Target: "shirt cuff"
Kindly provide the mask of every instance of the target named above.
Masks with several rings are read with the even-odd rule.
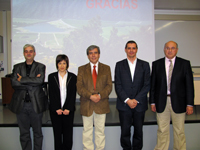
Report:
[[[130,99],[128,98],[126,99],[125,99],[124,103],[125,103]]]
[[[125,103],[131,98],[127,98],[124,102]],[[138,104],[140,102],[136,100]]]

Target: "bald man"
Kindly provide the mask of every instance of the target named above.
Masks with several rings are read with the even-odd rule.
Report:
[[[152,63],[152,71],[151,82],[150,97],[149,101],[151,105],[151,110],[157,113],[157,121],[158,125],[157,136],[157,144],[154,150],[168,150],[169,146],[170,136],[170,118],[172,119],[174,140],[174,144],[173,149],[176,150],[186,150],[186,143],[184,130],[185,114],[189,115],[193,113],[194,97],[194,92],[193,77],[191,68],[190,61],[181,58],[176,56],[178,51],[178,45],[175,41],[170,41],[164,44],[164,51],[165,57],[158,60]]]

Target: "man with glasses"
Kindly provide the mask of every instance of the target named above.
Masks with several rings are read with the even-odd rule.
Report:
[[[169,146],[170,136],[170,116],[172,119],[174,139],[174,144],[173,149],[180,150],[186,150],[186,143],[184,129],[185,113],[189,115],[193,113],[194,97],[194,92],[193,77],[190,63],[189,61],[176,56],[178,51],[178,45],[175,41],[170,41],[165,44],[164,49],[165,57],[153,62],[152,67],[151,85],[150,94],[150,99],[151,109],[153,112],[157,112],[157,121],[158,125],[157,136],[157,144],[154,150],[168,150]]]

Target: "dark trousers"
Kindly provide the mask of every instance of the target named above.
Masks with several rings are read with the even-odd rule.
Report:
[[[123,150],[141,150],[143,146],[143,127],[145,112],[138,112],[134,109],[131,109],[127,111],[120,111],[119,109],[119,115],[121,130],[121,137],[120,139]],[[130,139],[131,135],[130,130],[131,132],[131,128],[132,124],[134,127],[134,131],[132,141],[132,145],[131,147],[131,143]]]
[[[54,144],[55,150],[70,150],[72,149],[73,141],[73,130],[74,112],[72,111],[68,114],[70,115],[57,115],[57,113],[55,112],[50,111],[50,115],[52,123],[54,136]]]
[[[32,150],[32,145],[30,133],[30,127],[32,127],[34,140],[34,150],[42,150],[42,143],[43,139],[42,130],[42,117],[43,113],[37,114],[34,110],[32,104],[33,103],[27,103],[25,102],[23,107],[19,114],[16,114],[19,128],[20,130],[20,140],[22,148],[22,150]]]

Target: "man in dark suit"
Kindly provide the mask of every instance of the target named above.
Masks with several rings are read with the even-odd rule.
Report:
[[[170,125],[170,117],[172,118],[174,138],[174,145],[173,149],[180,150],[186,150],[186,143],[184,130],[185,112],[189,115],[193,113],[194,97],[194,92],[193,77],[190,62],[181,58],[177,57],[176,55],[178,51],[178,45],[175,41],[170,41],[165,44],[164,49],[165,57],[153,62],[152,67],[151,86],[150,95],[150,99],[151,109],[153,112],[157,112],[157,121],[158,125],[157,138],[157,144],[154,150],[168,150],[170,138],[169,131]]]
[[[78,69],[77,84],[77,90],[80,97],[81,104],[80,109],[83,121],[83,142],[84,150],[94,150],[93,137],[93,123],[94,121],[95,131],[95,140],[96,150],[103,150],[105,146],[105,136],[104,131],[105,127],[106,113],[109,113],[110,111],[108,99],[112,89],[112,83],[110,67],[106,65],[99,62],[100,54],[100,50],[98,46],[92,45],[87,48],[87,55],[90,62],[90,63],[87,64],[79,67]]]
[[[148,109],[147,94],[150,88],[150,70],[149,63],[139,59],[136,56],[138,49],[137,43],[134,41],[128,41],[125,47],[125,51],[127,55],[127,59],[117,62],[115,69],[115,88],[117,95],[117,108],[119,112],[119,116],[121,129],[121,145],[124,150],[141,150],[143,146],[143,124],[144,120],[145,112]],[[131,146],[130,136],[130,129],[133,124],[134,128],[134,133]]]
[[[14,65],[13,71],[11,79],[12,87],[13,87],[15,91],[12,97],[11,103],[10,104],[10,108],[12,112],[16,113],[18,124],[20,131],[20,139],[21,145],[23,150],[32,150],[32,147],[30,133],[30,127],[31,125],[33,129],[34,139],[34,150],[40,150],[42,149],[42,145],[43,137],[41,128],[42,126],[42,118],[43,110],[44,112],[47,108],[47,98],[43,90],[42,86],[44,82],[45,74],[45,65],[44,65],[33,60],[36,54],[34,46],[30,44],[26,44],[23,48],[23,53],[26,60],[27,61]]]

